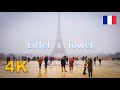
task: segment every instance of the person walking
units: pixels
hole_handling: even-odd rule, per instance
[[[38,61],[39,63],[39,69],[41,69],[41,65],[43,61],[43,58],[41,56]]]
[[[69,63],[69,69],[72,70],[73,70],[74,59],[72,58],[70,58]]]
[[[94,59],[94,63],[96,66],[96,56]]]
[[[101,67],[101,59],[99,59],[99,64]]]
[[[84,64],[84,68],[83,75],[87,74],[86,73],[87,61],[87,59]]]
[[[7,65],[10,61],[10,57],[7,57]]]
[[[28,57],[28,64],[30,61],[30,57]]]
[[[91,58],[90,58],[87,63],[88,65],[88,74],[89,78],[92,77],[93,65],[92,67],[93,62]]]
[[[63,69],[64,67],[64,71],[67,72],[65,67],[66,63],[65,57],[64,56],[61,60],[61,64],[62,70],[63,73]]]
[[[52,64],[52,61],[53,59],[50,55],[50,64]]]
[[[47,69],[48,57],[46,55],[44,59],[45,65],[45,69]]]

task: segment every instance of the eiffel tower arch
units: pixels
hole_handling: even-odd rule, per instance
[[[61,33],[61,27],[60,16],[60,12],[58,12],[58,26],[57,37],[55,45],[51,54],[51,56],[57,57],[61,57],[65,55],[67,55],[64,47],[63,44]],[[61,47],[58,47],[59,46]]]

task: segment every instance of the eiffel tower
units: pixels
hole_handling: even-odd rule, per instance
[[[63,45],[61,34],[61,29],[60,16],[60,12],[58,12],[58,26],[57,37],[55,45],[51,54],[51,56],[58,57],[58,56],[61,57],[65,55],[66,55],[66,53],[65,49]],[[62,47],[60,48],[58,48],[58,45]]]

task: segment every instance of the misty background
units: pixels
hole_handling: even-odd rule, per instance
[[[119,38],[120,30],[120,12],[61,12],[61,33],[64,46],[67,53],[68,54],[90,54],[103,53],[107,53],[111,54],[113,53],[120,52],[120,42]],[[51,54],[56,42],[58,26],[58,12],[0,12],[0,53],[9,53],[24,54],[28,53],[29,54],[36,54],[49,55]],[[50,43],[50,48],[48,49],[28,49],[26,44],[30,41],[41,41],[45,42],[49,41]],[[68,41],[79,43],[91,42],[94,43],[93,49],[69,49],[68,46]],[[115,25],[103,25],[103,16],[106,15],[113,15],[117,16],[117,24]]]

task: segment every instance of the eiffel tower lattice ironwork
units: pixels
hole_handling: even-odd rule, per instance
[[[61,27],[60,16],[60,12],[58,12],[58,26],[57,37],[55,45],[51,54],[51,56],[58,56],[62,57],[62,56],[66,55],[66,53],[65,49],[63,45],[61,33]],[[60,47],[62,48],[58,48],[58,45],[62,46]]]

